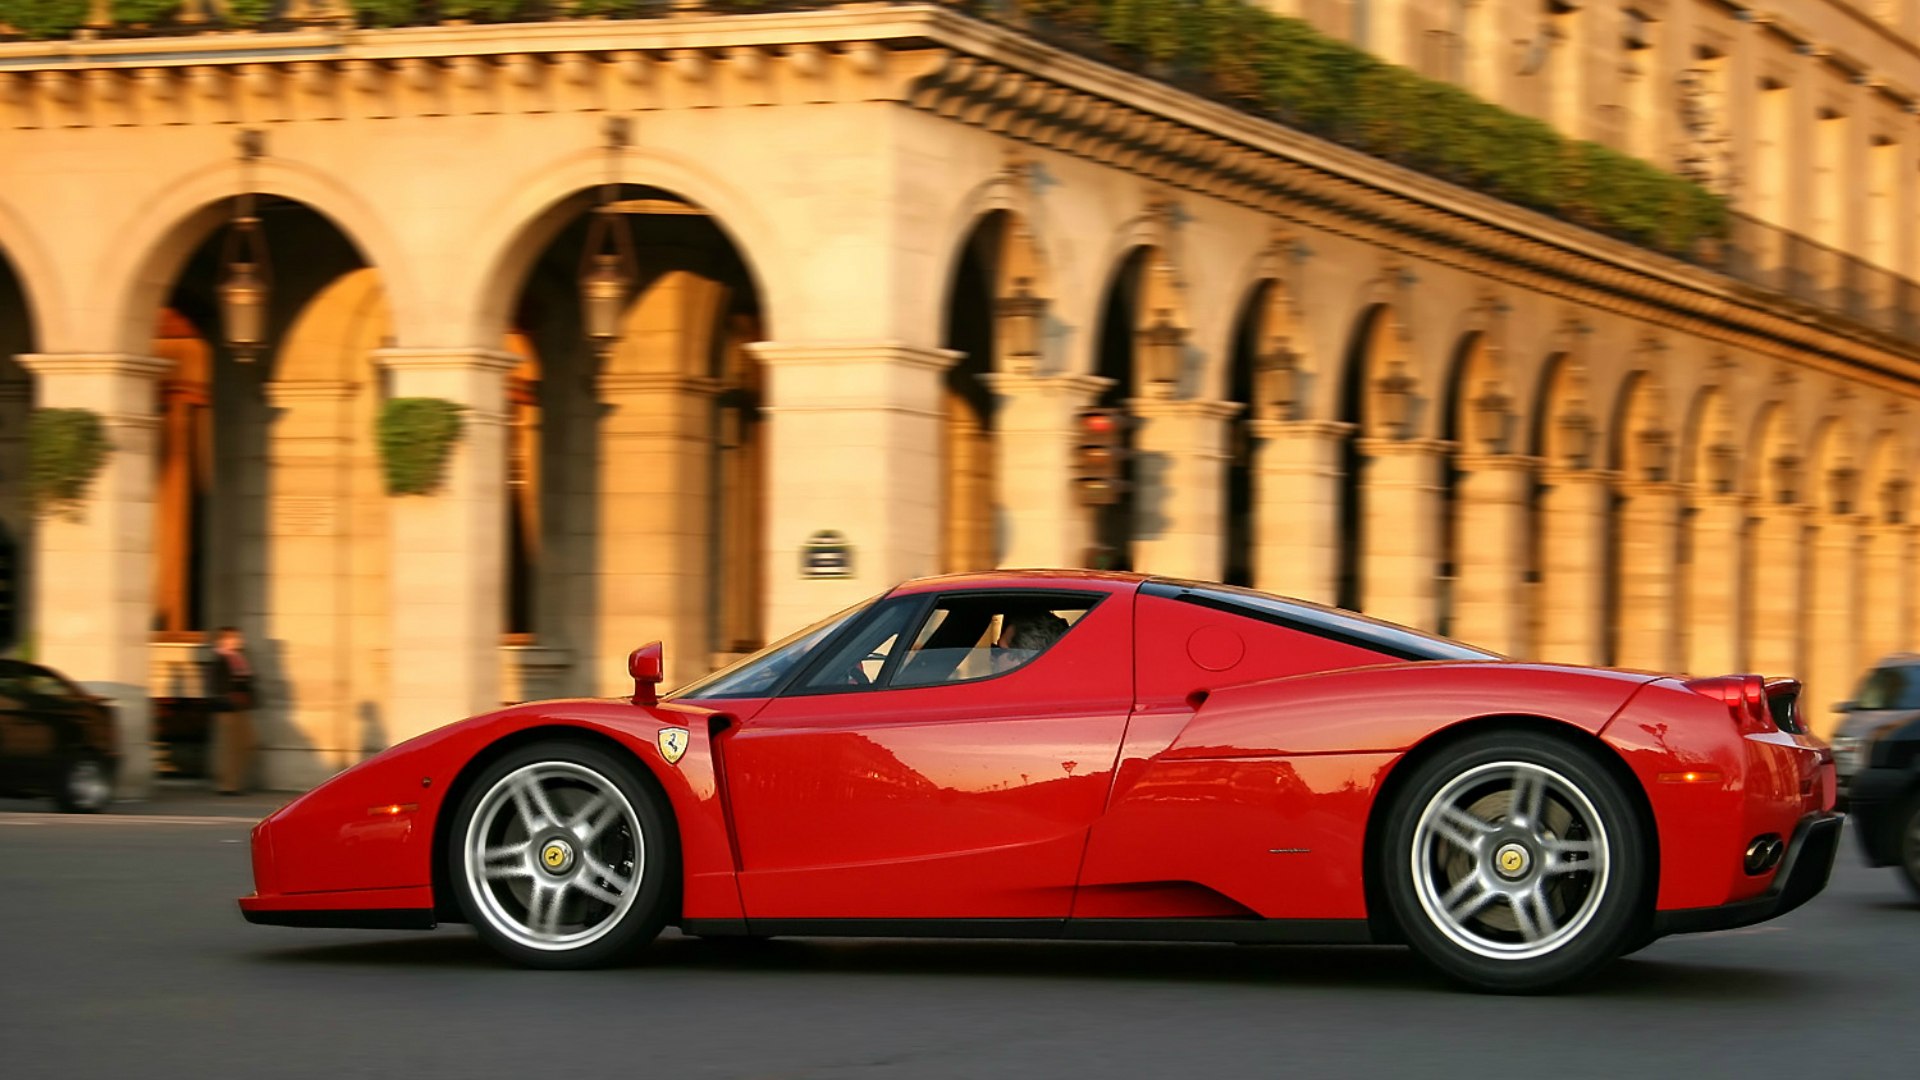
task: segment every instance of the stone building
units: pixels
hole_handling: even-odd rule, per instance
[[[264,767],[274,786],[302,787],[398,739],[505,700],[621,690],[628,649],[664,637],[672,682],[910,576],[975,567],[1078,565],[1102,542],[1122,565],[1344,604],[1521,656],[1660,669],[1798,674],[1821,707],[1846,695],[1861,665],[1920,638],[1913,479],[1920,363],[1920,0],[1449,0],[1273,0],[1334,38],[1721,191],[1736,211],[1724,243],[1680,258],[1312,135],[1035,32],[1016,5],[798,4],[761,12],[665,2],[649,17],[358,29],[328,0],[294,2],[257,30],[219,30],[217,0],[153,29],[112,26],[112,3],[93,4],[96,30],[0,42],[0,570],[19,617],[19,647],[117,698],[131,749],[126,790],[148,783],[147,699],[191,693],[204,632],[234,622],[253,637],[265,684]],[[90,409],[112,447],[78,505],[36,512],[23,479],[31,409]],[[426,494],[388,494],[375,430],[385,401],[436,398],[465,407],[443,481]],[[1077,413],[1097,403],[1131,414],[1131,493],[1099,512],[1073,498]],[[243,262],[267,277],[259,348],[223,305]],[[844,547],[844,575],[807,572],[822,533]]]

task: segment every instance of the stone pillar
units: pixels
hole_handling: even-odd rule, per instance
[[[1750,657],[1748,666],[1756,673],[1771,677],[1794,676],[1803,673],[1800,631],[1807,614],[1802,608],[1802,549],[1807,511],[1802,506],[1771,504],[1759,510],[1755,535]]]
[[[1861,596],[1861,652],[1858,659],[1862,668],[1892,653],[1902,651],[1908,646],[1907,621],[1913,602],[1914,569],[1908,555],[1910,526],[1880,522],[1867,529],[1864,558],[1864,589]]]
[[[1543,497],[1540,527],[1540,657],[1546,661],[1579,664],[1601,663],[1604,651],[1604,555],[1610,496],[1610,474],[1599,470],[1555,468],[1544,474],[1547,489]]]
[[[767,637],[776,639],[907,579],[937,573],[941,548],[940,449],[944,418],[944,372],[959,354],[891,341],[849,343],[765,342],[750,346],[766,375],[768,506],[766,542]],[[832,577],[806,574],[801,558],[809,538],[821,532],[839,533],[850,546],[850,566]]]
[[[1439,467],[1450,444],[1441,441],[1365,438],[1357,446],[1364,460],[1360,493],[1364,521],[1361,578],[1361,607],[1368,615],[1423,630],[1433,630],[1437,622],[1437,579],[1439,542]]]
[[[1736,494],[1707,494],[1700,496],[1692,525],[1692,548],[1687,585],[1684,670],[1691,675],[1708,676],[1739,673],[1746,664],[1742,636],[1746,606],[1752,598],[1742,596],[1743,578],[1741,534],[1747,514],[1747,498]]]
[[[714,396],[719,388],[712,380],[666,373],[603,374],[600,380],[600,487],[596,555],[599,583],[597,648],[586,650],[584,680],[604,696],[631,691],[624,658],[635,648],[657,639],[666,642],[666,688],[682,684],[710,671],[711,634],[710,602]]]
[[[352,406],[357,387],[347,381],[268,382],[264,396],[275,417],[268,441],[266,601],[251,643],[263,682],[263,707],[255,716],[259,776],[264,787],[283,790],[306,789],[357,760],[359,747],[350,696],[354,643],[350,637],[352,587],[349,545],[353,519],[349,464],[353,439]]]
[[[993,531],[1000,566],[1030,568],[1082,566],[1090,536],[1090,512],[1079,504],[1072,490],[1078,410],[1091,406],[1112,380],[1089,376],[992,373],[982,377],[995,397]]]
[[[504,623],[506,486],[505,479],[505,376],[519,361],[511,354],[482,349],[377,349],[373,358],[390,373],[389,397],[436,397],[466,406],[463,429],[440,488],[432,494],[390,497],[391,589],[390,692],[386,737],[387,745],[473,713],[497,708],[501,701],[498,650]]]
[[[36,375],[41,408],[84,408],[100,415],[111,450],[74,513],[46,515],[40,522],[34,594],[35,657],[94,692],[111,698],[118,719],[121,756],[117,789],[121,797],[144,797],[151,789],[152,755],[149,725],[149,630],[153,615],[152,593],[155,457],[157,451],[156,382],[171,366],[167,360],[124,355],[46,354],[19,356],[18,360]]]
[[[1458,464],[1463,471],[1457,485],[1454,551],[1454,618],[1450,633],[1458,639],[1515,657],[1529,654],[1528,614],[1524,594],[1527,545],[1527,518],[1536,460],[1520,455],[1463,455]]]
[[[1859,519],[1853,515],[1829,515],[1819,522],[1812,560],[1812,583],[1808,592],[1810,610],[1803,615],[1809,631],[1801,711],[1816,734],[1827,737],[1838,718],[1831,706],[1849,696],[1858,677],[1862,612],[1857,601],[1860,565],[1861,531]]]
[[[1129,401],[1129,413],[1143,421],[1134,445],[1134,567],[1137,571],[1198,580],[1217,581],[1222,577],[1225,553],[1224,522],[1228,421],[1245,406],[1236,402],[1147,399]]]
[[[1339,422],[1254,420],[1250,432],[1256,440],[1255,475],[1254,584],[1258,589],[1325,604],[1337,603],[1341,542],[1339,512],[1342,446],[1354,426]]]
[[[1621,507],[1616,664],[1623,668],[1668,672],[1679,669],[1677,542],[1681,489],[1672,483],[1640,482],[1623,485],[1625,500]]]

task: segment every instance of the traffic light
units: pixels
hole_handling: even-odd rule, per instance
[[[1091,408],[1080,411],[1077,418],[1078,440],[1075,457],[1074,488],[1082,505],[1104,506],[1116,504],[1128,486],[1123,478],[1127,452],[1124,441],[1128,419],[1120,409]]]

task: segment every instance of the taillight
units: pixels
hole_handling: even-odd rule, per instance
[[[1689,680],[1684,685],[1697,693],[1724,701],[1736,725],[1743,734],[1767,733],[1779,730],[1768,704],[1768,682],[1758,675],[1724,676]]]

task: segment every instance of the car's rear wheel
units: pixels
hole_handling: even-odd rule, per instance
[[[1906,804],[1900,825],[1901,834],[1900,847],[1900,869],[1904,880],[1916,896],[1920,898],[1920,793],[1916,793]]]
[[[1638,940],[1646,874],[1644,827],[1619,782],[1592,756],[1565,740],[1534,732],[1505,731],[1473,736],[1418,764],[1394,806],[1380,863],[1392,911],[1414,950],[1445,974],[1481,990],[1531,993],[1565,986],[1593,974]]]
[[[78,751],[64,761],[54,794],[55,804],[61,811],[75,813],[95,813],[105,809],[111,800],[113,791],[112,779],[102,760],[91,752]]]
[[[621,962],[657,936],[665,922],[677,850],[663,798],[633,764],[598,746],[558,740],[521,747],[491,764],[465,792],[449,832],[448,875],[465,916],[489,945],[516,963],[539,968],[585,968]]]

